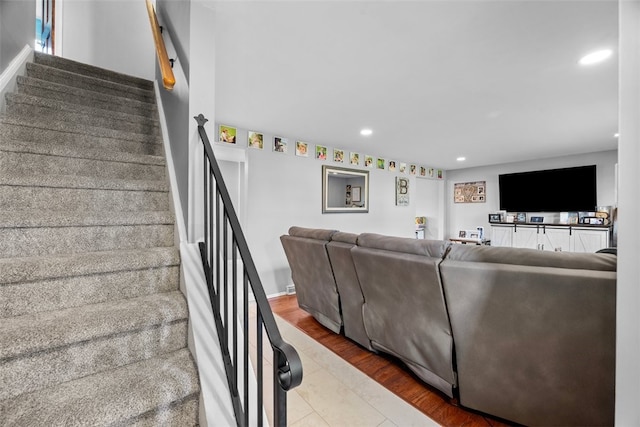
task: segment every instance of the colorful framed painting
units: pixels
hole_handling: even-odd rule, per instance
[[[385,159],[381,158],[378,158],[377,161],[377,169],[385,170]]]
[[[333,152],[333,158],[334,162],[339,163],[344,163],[344,150],[334,149]]]
[[[406,173],[407,166],[406,163],[401,162],[399,165],[399,172],[403,174]]]
[[[395,172],[396,170],[396,161],[392,160],[389,160],[388,163],[388,170],[392,172]]]

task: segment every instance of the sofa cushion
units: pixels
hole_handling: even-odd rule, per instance
[[[453,245],[446,256],[447,260],[458,261],[479,262],[501,264],[509,264],[527,266],[554,267],[559,268],[606,271],[616,271],[617,257],[610,254],[605,254],[561,252],[542,251],[533,249],[514,248],[483,246],[459,245]]]
[[[358,236],[355,234],[338,232],[333,235],[331,240],[327,245],[327,249],[333,270],[336,283],[339,292],[342,312],[344,331],[345,336],[351,339],[366,348],[372,350],[372,348],[363,323],[362,310],[364,299],[353,261],[351,250],[354,246]]]
[[[388,236],[372,233],[363,233],[358,237],[357,244],[361,247],[391,251],[425,256],[429,257],[442,258],[450,244],[449,242],[438,240],[427,240]]]
[[[329,241],[334,233],[336,233],[336,230],[309,228],[300,227],[296,226],[291,226],[288,232],[290,236],[300,237],[312,239]]]

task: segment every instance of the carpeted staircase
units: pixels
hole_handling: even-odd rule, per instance
[[[7,95],[7,113],[0,116],[0,426],[83,426],[88,425],[189,426],[198,424],[199,384],[197,370],[187,346],[187,303],[179,288],[179,255],[174,243],[174,217],[170,210],[168,183],[152,82],[38,53],[24,76],[19,77],[17,91]]]

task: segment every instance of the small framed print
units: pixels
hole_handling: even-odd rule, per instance
[[[237,129],[229,126],[221,125],[220,126],[220,133],[219,138],[220,142],[222,142],[234,144],[236,143],[236,139]]]
[[[388,170],[392,172],[395,172],[396,170],[396,161],[392,160],[389,160],[388,163]]]
[[[253,131],[249,131],[248,134],[248,147],[261,150],[263,149],[264,137],[262,133],[255,132]]]
[[[308,157],[308,143],[300,141],[296,141],[295,149],[296,147],[295,154],[297,156],[304,157]]]
[[[333,153],[334,162],[339,163],[344,163],[344,150],[336,149],[335,150],[334,148]]]
[[[515,214],[515,222],[519,223],[523,223],[526,222],[526,213],[522,212],[519,212]]]
[[[365,155],[364,167],[373,168],[374,166],[374,161],[373,156],[367,155]]]
[[[533,216],[530,218],[530,222],[535,223],[542,223],[544,221],[544,217],[540,216]]]
[[[316,145],[316,159],[321,160],[323,161],[327,159],[327,147],[325,146]]]
[[[493,213],[495,214],[488,214],[488,219],[489,223],[500,223],[501,221],[501,215],[497,213]]]
[[[283,153],[287,153],[288,144],[288,140],[285,138],[278,137],[274,137],[273,151],[276,152]]]
[[[359,153],[355,152],[350,152],[350,164],[353,165],[358,166],[360,162],[360,157]]]

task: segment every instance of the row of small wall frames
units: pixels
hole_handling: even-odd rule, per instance
[[[418,177],[436,179],[444,179],[444,171],[441,169],[377,157],[372,155],[362,155],[357,152],[348,152],[344,150],[320,145],[314,145],[301,141],[295,141],[292,150],[297,157],[309,157],[314,156],[317,160],[324,161],[331,160],[335,163],[354,166],[362,166],[373,169],[384,170],[396,173],[411,175]],[[239,138],[245,131],[227,125],[219,125],[219,139],[220,143],[238,144]],[[244,143],[249,149],[263,150],[268,147],[265,143],[266,139],[264,133],[248,130],[246,134],[246,139]],[[290,152],[291,141],[287,138],[273,136],[270,143],[272,152],[285,155]]]

